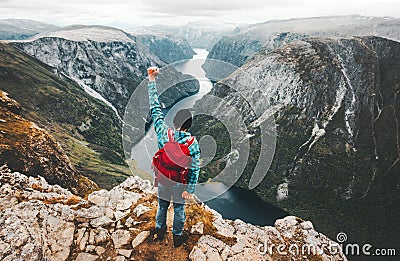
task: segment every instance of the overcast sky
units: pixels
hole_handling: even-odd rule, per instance
[[[333,15],[345,15],[354,14],[370,16],[383,16],[400,17],[400,0],[336,0],[332,1],[318,0],[210,0],[87,0],[65,0],[61,1],[51,0],[0,0],[0,18],[23,18],[37,20],[59,25],[82,24],[100,24],[114,26],[127,29],[138,25],[165,24],[184,24],[190,21],[212,18],[228,22],[239,23],[254,23],[274,19],[282,19],[300,17],[309,17]]]

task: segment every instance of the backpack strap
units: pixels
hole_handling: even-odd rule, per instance
[[[170,142],[174,141],[175,140],[174,137],[174,130],[170,128],[169,127],[167,131],[168,135],[168,138]],[[194,136],[190,136],[186,141],[184,144],[186,147],[190,147],[194,142],[195,141],[195,137]]]
[[[174,131],[170,128],[169,127],[167,131],[168,135],[168,138],[170,142],[174,141]]]
[[[191,136],[186,140],[185,145],[186,147],[190,147],[193,143],[195,139],[194,136]]]

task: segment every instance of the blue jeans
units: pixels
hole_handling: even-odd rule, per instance
[[[185,200],[181,197],[182,193],[185,189],[183,185],[168,186],[158,183],[158,207],[156,217],[156,228],[165,229],[167,227],[166,223],[168,207],[172,198],[174,210],[173,230],[172,231],[173,235],[181,235],[183,230],[186,217],[185,210],[184,212]]]

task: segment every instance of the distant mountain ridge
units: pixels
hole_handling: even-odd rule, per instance
[[[24,19],[15,19],[9,18],[11,19],[0,19],[0,40],[20,40],[28,38],[40,33],[51,31],[58,29],[59,27],[54,25],[42,22],[32,20]]]
[[[400,18],[378,17],[350,16],[333,16],[329,17],[304,18],[281,20],[273,20],[262,23],[238,26],[233,33],[225,35],[214,45],[207,57],[228,62],[238,66],[242,65],[255,54],[259,52],[269,52],[288,43],[310,37],[317,37],[321,38],[328,37],[374,36],[378,36],[397,41],[400,41],[400,33],[398,29],[400,26]]]
[[[150,26],[143,26],[131,29],[129,32],[140,32],[144,34],[150,34],[155,35],[159,34],[164,35],[175,35],[187,40],[192,47],[197,48],[204,48],[210,50],[217,41],[223,36],[231,33],[235,28],[239,24],[228,23],[216,20],[203,20],[198,21],[190,22],[184,25],[163,25],[159,24]]]
[[[71,25],[63,27],[36,35],[26,41],[31,41],[39,39],[48,37],[61,38],[68,40],[75,41],[86,41],[109,42],[117,41],[126,42],[134,42],[134,39],[131,39],[127,33],[120,29],[115,28],[110,26],[96,25]]]

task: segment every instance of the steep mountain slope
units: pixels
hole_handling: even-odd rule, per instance
[[[164,62],[169,64],[175,62],[183,60],[191,59],[195,53],[186,40],[180,37],[172,35],[162,35],[140,34],[134,34],[137,40],[144,46],[148,47],[149,52],[155,55],[159,58]]]
[[[123,176],[129,175],[130,172],[124,160],[121,137],[121,123],[114,113],[105,103],[93,98],[74,82],[60,73],[56,74],[54,69],[8,44],[0,44],[0,89],[7,92],[21,104],[21,115],[44,128],[59,141],[74,165],[83,173],[91,178],[102,187],[110,187],[119,182]]]
[[[43,179],[28,178],[23,174],[12,172],[3,167],[0,172],[0,259],[5,260],[108,260],[227,260],[347,260],[338,244],[315,230],[311,222],[291,216],[276,221],[274,226],[257,227],[239,220],[232,221],[223,219],[219,213],[199,204],[187,205],[188,220],[186,229],[193,231],[188,243],[178,248],[172,247],[172,236],[169,232],[163,242],[155,242],[149,232],[153,230],[157,203],[157,198],[149,182],[136,177],[130,177],[121,184],[109,191],[102,190],[91,193],[85,200],[58,186],[51,186]],[[282,245],[285,249],[265,249],[268,245],[259,246],[270,243]],[[290,251],[291,244],[298,246],[297,251]],[[167,222],[170,229],[172,220],[168,218]],[[300,252],[305,247],[308,251]]]
[[[279,20],[274,20],[263,23],[236,27],[234,33],[223,37],[220,41],[216,43],[207,57],[228,62],[237,66],[241,66],[253,55],[262,51],[265,47],[267,51],[272,51],[290,42],[309,37],[345,37],[369,35],[382,37],[398,41],[400,38],[400,33],[398,29],[400,25],[400,19],[394,18],[389,18],[354,16],[335,16],[331,17],[323,17],[299,19]]]
[[[239,69],[214,87],[212,94],[222,98],[241,112],[250,132],[242,132],[243,140],[249,133],[255,135],[250,141],[252,147],[247,167],[237,185],[247,188],[260,152],[261,134],[259,128],[260,122],[268,122],[268,114],[274,115],[277,129],[277,143],[273,161],[267,175],[255,190],[263,199],[311,220],[325,233],[332,237],[341,231],[346,232],[351,242],[367,242],[387,247],[396,245],[399,228],[396,224],[397,212],[400,206],[400,145],[399,140],[400,78],[400,43],[377,37],[329,39],[312,38],[292,43],[268,53],[263,52],[255,56]],[[217,153],[223,160],[223,152],[229,151],[230,142],[222,138],[229,136],[216,120],[201,123],[193,133],[200,135],[214,133],[219,136],[218,143],[222,146]],[[223,104],[212,104],[204,98],[196,104],[198,111],[202,108],[218,108],[216,115],[229,118],[230,111],[223,110]],[[207,180],[207,175],[222,167],[221,160],[217,160],[201,174]],[[248,81],[249,77],[256,79],[258,86]],[[252,110],[250,104],[257,104],[257,110]],[[226,86],[235,86],[238,91],[233,91]],[[375,226],[376,222],[384,225]]]
[[[39,35],[28,41],[13,43],[26,52],[63,73],[76,81],[90,93],[97,92],[96,96],[100,96],[114,106],[120,117],[124,115],[126,105],[131,95],[137,86],[147,76],[147,68],[151,66],[161,66],[167,65],[149,51],[149,47],[144,45],[143,40],[115,28],[99,26],[70,26],[50,33]],[[189,76],[184,75],[172,69],[173,76],[181,82],[174,88],[176,95],[166,95],[161,98],[164,104],[168,107],[180,99],[198,91],[199,86],[196,80],[188,81]],[[165,59],[171,59],[170,55],[165,55]]]
[[[35,123],[28,121],[20,116],[21,108],[19,104],[14,100],[9,98],[5,92],[0,91],[0,160],[1,164],[5,164],[15,171],[21,171],[35,177],[41,175],[47,179],[51,184],[61,184],[75,193],[84,196],[87,192],[98,189],[97,185],[90,180],[80,175],[55,139],[46,131],[38,127]]]
[[[0,40],[19,40],[28,38],[37,34],[54,30],[58,28],[57,26],[41,22],[31,20],[23,19],[0,19]]]

